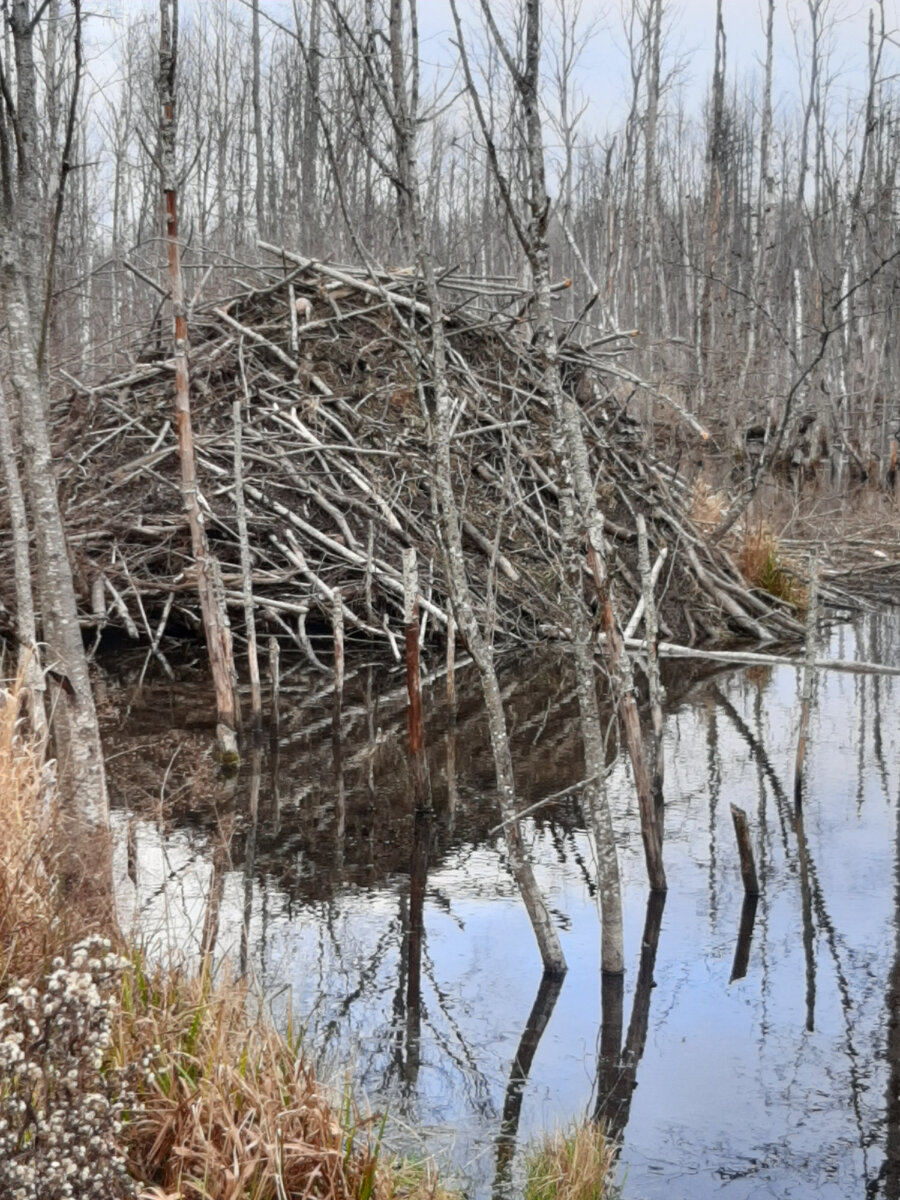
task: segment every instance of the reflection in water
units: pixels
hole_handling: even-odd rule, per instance
[[[879,1181],[883,1187],[879,1192],[876,1188],[872,1194],[885,1196],[886,1200],[900,1200],[900,797],[898,797],[896,824],[896,841],[894,907],[895,936],[893,961],[888,979],[886,1002],[887,1016],[887,1040],[886,1053],[889,1069],[886,1093],[885,1142],[885,1156]]]
[[[505,1195],[510,1184],[512,1160],[515,1152],[523,1099],[533,1061],[544,1032],[549,1022],[563,986],[564,975],[544,973],[512,1061],[505,1093],[496,1147],[496,1168],[493,1192],[495,1197]],[[622,978],[620,974],[614,977],[621,982]]]
[[[405,1000],[405,1022],[397,1024],[399,1074],[408,1088],[414,1088],[417,1081],[420,1062],[422,1007],[422,963],[425,932],[424,911],[429,851],[433,824],[433,812],[430,806],[416,809],[415,815],[408,904],[405,896],[401,896],[401,924],[403,935],[398,992],[398,1017],[403,1017],[403,1004]],[[405,990],[403,984],[405,974]]]
[[[744,899],[742,907],[740,925],[733,963],[729,982],[731,983],[746,977],[749,963],[753,932],[759,897],[754,894],[747,894]]]
[[[655,987],[654,974],[666,897],[665,893],[651,893],[648,898],[641,945],[638,974],[632,1001],[631,1016],[623,1048],[622,1035],[624,1016],[624,981],[622,977],[602,974],[602,1016],[594,1120],[604,1122],[612,1141],[621,1143],[628,1121],[634,1092],[637,1087],[638,1068],[645,1048],[649,1023],[651,995]]]
[[[815,931],[813,921],[813,905],[809,873],[809,851],[804,826],[802,807],[798,802],[795,809],[794,826],[797,842],[799,869],[804,953],[806,962],[806,1029],[811,1032],[815,1027],[816,971],[815,958]]]
[[[259,813],[259,796],[261,780],[261,753],[258,745],[253,745],[250,756],[249,808],[249,827],[246,837],[243,869],[244,883],[244,897],[240,944],[239,968],[241,977],[247,975],[249,964],[248,944],[250,924],[252,916],[254,891],[253,886]]]
[[[611,758],[608,785],[624,883],[627,974],[601,980],[589,844],[571,795],[539,803],[582,778],[576,703],[558,660],[536,656],[520,670],[511,663],[503,681],[523,806],[538,805],[526,822],[540,884],[550,902],[571,970],[550,992],[539,976],[528,925],[496,831],[492,762],[482,710],[469,672],[457,671],[457,722],[450,721],[442,686],[432,689],[426,739],[434,812],[418,812],[411,798],[403,678],[372,668],[348,673],[337,738],[332,740],[332,693],[296,671],[282,676],[280,737],[250,761],[233,798],[204,754],[210,730],[196,722],[192,689],[149,681],[120,708],[112,688],[106,716],[113,794],[122,818],[121,887],[151,945],[196,953],[201,940],[236,958],[261,980],[279,1017],[290,1003],[325,1071],[349,1068],[363,1095],[397,1113],[458,1171],[471,1198],[517,1188],[521,1145],[537,1133],[590,1111],[619,1139],[625,1200],[684,1195],[745,1200],[761,1195],[900,1196],[900,754],[899,682],[820,673],[811,723],[803,811],[788,794],[795,754],[797,672],[723,672],[692,685],[682,669],[666,683],[666,857],[669,897],[647,899],[642,847],[627,763]],[[755,912],[745,907],[728,811],[731,801],[752,812],[762,893]],[[844,654],[900,663],[900,620],[889,616],[844,631]],[[164,773],[169,819],[158,828],[154,818]]]

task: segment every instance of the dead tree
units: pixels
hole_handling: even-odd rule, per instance
[[[539,0],[525,0],[525,59],[522,67],[516,62],[499,29],[487,0],[482,0],[483,16],[512,80],[521,108],[521,134],[527,154],[526,224],[520,216],[520,207],[500,166],[496,146],[473,75],[457,5],[451,0],[464,74],[472,104],[487,145],[490,164],[531,271],[533,343],[542,374],[544,400],[550,414],[552,447],[559,481],[559,509],[564,555],[566,611],[570,623],[585,757],[585,789],[583,794],[586,822],[595,844],[601,913],[603,969],[612,972],[624,971],[624,947],[619,870],[611,817],[604,785],[605,754],[596,691],[592,628],[583,599],[584,560],[580,552],[581,538],[590,533],[599,516],[587,467],[587,455],[574,406],[565,398],[558,363],[558,345],[554,326],[547,232],[550,203],[546,191],[542,125],[539,104],[540,30],[541,16]]]
[[[370,82],[392,127],[396,164],[387,168],[402,199],[425,293],[431,331],[431,347],[417,347],[414,332],[410,332],[423,392],[426,380],[433,399],[426,408],[434,444],[433,504],[440,534],[455,621],[478,670],[485,702],[496,774],[498,798],[511,869],[530,918],[546,972],[563,973],[567,966],[553,921],[535,878],[517,812],[515,778],[503,703],[495,666],[492,644],[476,617],[463,550],[462,535],[463,521],[454,489],[451,453],[452,399],[447,379],[447,349],[445,340],[443,304],[426,235],[415,137],[419,116],[413,105],[417,101],[418,45],[416,0],[408,0],[409,40],[412,80],[408,89],[396,48],[403,45],[403,9],[400,3],[391,4],[389,39],[392,66],[389,74],[374,53],[363,57]],[[332,14],[344,40],[359,55],[364,47],[336,1],[331,2]]]
[[[15,58],[14,77],[4,48],[0,48],[0,87],[3,103],[0,119],[0,288],[7,325],[6,334],[10,384],[15,403],[14,420],[20,441],[23,488],[35,550],[35,576],[45,664],[50,669],[53,746],[59,766],[60,793],[67,814],[83,826],[94,827],[108,824],[108,809],[102,749],[57,490],[49,422],[49,390],[45,365],[52,300],[55,256],[73,140],[82,69],[82,19],[80,0],[73,0],[72,49],[74,72],[68,104],[61,164],[50,208],[41,201],[40,165],[35,158],[41,118],[34,52],[35,34],[46,5],[33,7],[27,0],[14,0],[4,15]],[[31,590],[32,581],[26,577],[27,543],[21,522],[18,527],[17,569],[21,591]],[[27,610],[20,616],[20,632],[33,643],[35,632]],[[8,447],[3,456],[13,492],[17,467]],[[30,646],[35,672],[38,668],[38,647]]]
[[[190,529],[197,576],[197,586],[216,697],[218,747],[223,761],[236,761],[238,756],[236,735],[240,720],[231,634],[218,561],[209,549],[200,497],[191,418],[187,327],[177,214],[175,139],[176,135],[175,82],[178,28],[178,0],[160,0],[160,36],[158,94],[161,112],[160,129],[160,157],[166,216],[166,237],[174,328],[175,381],[174,386],[175,420],[181,476],[181,491]]]

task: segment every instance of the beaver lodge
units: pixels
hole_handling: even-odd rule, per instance
[[[225,299],[197,306],[189,316],[191,397],[201,497],[211,547],[219,558],[232,619],[240,625],[241,593],[234,462],[234,400],[240,400],[243,483],[252,560],[253,600],[261,630],[315,658],[309,631],[330,621],[339,588],[347,636],[358,635],[399,658],[403,609],[402,550],[413,545],[419,553],[423,634],[441,637],[447,623],[448,599],[433,503],[429,392],[415,347],[429,340],[429,313],[412,274],[340,268],[270,248],[270,265]],[[538,368],[529,346],[528,293],[510,280],[473,278],[448,270],[440,281],[447,311],[448,369],[454,392],[453,461],[472,591],[497,641],[529,643],[565,633],[558,597],[558,492]],[[163,636],[200,628],[190,537],[181,501],[172,398],[174,370],[167,341],[152,332],[132,369],[97,386],[74,382],[59,436],[62,443],[60,488],[84,624],[98,631],[115,626],[158,647]],[[644,513],[657,566],[661,634],[692,645],[737,636],[771,641],[803,634],[790,606],[748,586],[728,550],[710,543],[692,517],[696,496],[691,482],[648,450],[643,430],[628,410],[639,385],[623,365],[629,334],[599,335],[580,323],[559,329],[565,387],[578,403],[608,541],[616,609],[625,628],[640,599],[635,520]],[[672,409],[671,420],[681,425],[692,419]]]

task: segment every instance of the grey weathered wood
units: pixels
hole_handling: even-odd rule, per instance
[[[745,893],[749,896],[758,896],[760,891],[759,886],[746,812],[732,803],[731,812],[739,852],[742,878]]]
[[[795,803],[799,804],[801,800],[804,763],[806,754],[809,722],[816,666],[818,603],[817,589],[818,585],[818,556],[814,554],[810,558],[807,610],[806,635],[806,648],[802,687],[800,725],[799,729],[794,774],[794,793]]]

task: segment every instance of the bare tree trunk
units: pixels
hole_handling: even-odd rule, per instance
[[[265,221],[265,166],[260,89],[261,48],[260,43],[259,12],[259,0],[252,0],[251,50],[252,56],[252,101],[255,151],[256,160],[255,187],[255,200],[257,237],[269,236]]]
[[[413,67],[413,88],[407,102],[406,57],[403,44],[403,0],[390,0],[389,32],[390,36],[391,80],[395,130],[398,215],[400,242],[405,264],[412,258],[414,251],[414,240],[412,231],[411,162],[407,150],[408,135],[411,130],[403,124],[406,113],[415,114],[418,106],[417,91],[417,62]],[[410,0],[410,13],[415,30],[415,0]],[[424,209],[420,218],[424,230]]]
[[[27,3],[17,0],[8,18],[15,53],[18,106],[10,105],[8,61],[0,63],[7,105],[0,119],[0,288],[5,316],[10,379],[16,402],[24,465],[25,494],[35,545],[36,578],[46,663],[52,682],[52,729],[59,768],[59,790],[65,816],[73,821],[73,831],[107,825],[108,806],[100,735],[78,617],[77,603],[58,498],[48,422],[49,392],[38,356],[49,305],[49,288],[66,175],[65,167],[60,171],[52,213],[41,203],[40,170],[34,156],[40,143],[33,41],[36,26]],[[7,467],[12,505],[18,512],[17,582],[20,633],[34,644],[36,632],[27,557],[27,533],[20,525],[25,510],[13,499],[15,472]],[[70,148],[81,74],[81,11],[75,0],[75,66],[68,113],[66,151]],[[3,458],[13,466],[12,422],[5,422]],[[50,246],[39,236],[42,214],[50,218]],[[11,160],[11,140],[18,152],[15,172]],[[40,721],[39,694],[35,701],[36,721]]]
[[[462,546],[461,520],[452,484],[450,419],[451,399],[446,379],[446,349],[444,341],[443,309],[430,254],[425,242],[415,146],[415,114],[408,106],[406,88],[394,88],[392,117],[401,156],[404,160],[403,175],[409,186],[411,230],[431,314],[432,346],[430,361],[434,399],[432,426],[435,445],[435,499],[455,619],[479,672],[486,706],[496,775],[498,797],[511,867],[535,933],[545,970],[556,974],[566,971],[566,963],[553,922],[537,883],[526,849],[517,813],[514,774],[504,710],[491,647],[480,629],[472,604]],[[399,34],[391,30],[392,64],[393,48]],[[392,5],[391,15],[399,17],[399,9]],[[410,12],[415,14],[415,0],[410,0]],[[418,54],[414,33],[412,54]]]
[[[595,760],[603,742],[596,702],[596,686],[592,644],[580,585],[584,562],[579,551],[580,535],[587,534],[591,547],[590,556],[606,620],[616,627],[603,564],[602,519],[597,504],[577,407],[565,397],[558,365],[558,347],[553,319],[547,227],[550,203],[546,187],[542,123],[539,100],[541,0],[525,0],[525,66],[517,65],[497,25],[488,0],[480,0],[483,16],[516,88],[522,109],[523,135],[527,153],[527,227],[519,218],[518,209],[502,172],[471,71],[455,0],[451,0],[464,74],[504,202],[532,271],[534,348],[543,368],[543,390],[552,415],[552,443],[559,477],[565,484],[560,490],[561,527],[570,585],[567,591],[567,611],[572,627],[574,656],[586,761],[590,758],[601,781],[603,768]],[[651,886],[662,891],[666,887],[654,811],[641,741],[629,664],[620,638],[606,637],[606,651],[613,659],[612,679],[631,755],[641,804],[642,825]],[[621,898],[617,858],[605,793],[601,790],[584,794],[590,808],[588,824],[596,838],[604,939],[604,958],[622,965],[608,970],[623,970]]]
[[[190,529],[197,576],[197,585],[217,703],[217,738],[220,756],[224,762],[236,762],[238,758],[236,734],[240,720],[230,628],[218,561],[209,549],[199,495],[189,396],[188,336],[177,217],[175,139],[175,79],[178,21],[178,0],[160,0],[160,37],[158,93],[161,110],[160,145],[166,215],[166,234],[174,327],[175,387],[175,419],[181,474],[181,490]]]
[[[743,395],[747,375],[753,364],[762,299],[765,294],[765,268],[767,249],[769,197],[771,188],[770,173],[770,149],[773,115],[772,109],[774,0],[768,0],[766,24],[766,57],[758,173],[757,212],[753,224],[748,288],[750,304],[747,347],[738,384],[738,394]]]
[[[315,239],[314,232],[318,227],[317,200],[318,134],[320,103],[321,57],[321,0],[311,0],[307,46],[305,55],[306,83],[304,95],[301,158],[302,222],[302,235],[312,243]],[[299,34],[299,14],[297,14],[297,26]]]
[[[5,394],[0,383],[0,462],[6,484],[12,542],[16,596],[16,633],[18,640],[18,669],[25,672],[33,729],[42,750],[48,730],[44,703],[45,685],[41,665],[41,657],[37,639],[29,549],[29,529],[16,456],[9,410]]]

